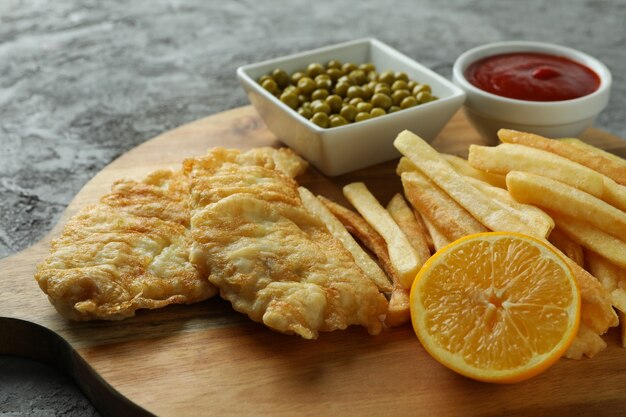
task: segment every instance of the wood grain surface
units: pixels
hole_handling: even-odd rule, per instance
[[[229,304],[218,297],[192,306],[173,306],[160,310],[139,312],[136,317],[119,322],[70,323],[57,314],[33,278],[35,265],[46,256],[50,239],[58,234],[66,219],[107,192],[117,178],[140,178],[151,170],[180,164],[184,158],[203,154],[211,146],[246,148],[279,144],[249,105],[206,118],[160,135],[125,154],[105,168],[84,187],[68,207],[61,222],[48,236],[27,250],[0,261],[0,353],[19,355],[56,364],[71,374],[98,409],[105,415],[142,415],[179,416],[183,415],[248,416],[336,415],[357,416],[396,415],[470,416],[583,414],[622,415],[626,412],[626,350],[619,347],[619,336],[614,330],[605,337],[610,347],[592,359],[576,361],[562,359],[544,374],[518,385],[491,385],[468,380],[439,365],[423,350],[409,326],[393,329],[373,338],[362,327],[322,334],[313,342],[276,333],[233,311]],[[341,186],[354,180],[364,181],[384,204],[401,187],[394,161],[331,179],[311,169],[298,181],[313,191],[342,202]],[[459,112],[433,144],[439,150],[466,156],[469,143],[483,143]],[[599,130],[590,129],[581,136],[586,141],[625,157],[626,141]]]

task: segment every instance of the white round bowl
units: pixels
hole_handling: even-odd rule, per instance
[[[610,71],[604,64],[592,56],[573,49],[553,44],[527,41],[511,41],[488,44],[471,49],[459,56],[453,67],[453,82],[467,94],[464,109],[467,118],[485,139],[492,143],[497,141],[496,132],[501,128],[506,128],[533,133],[552,138],[575,137],[587,128],[591,126],[596,117],[608,104],[612,79]],[[537,52],[566,57],[591,68],[600,77],[600,87],[592,93],[576,99],[545,102],[513,99],[496,95],[480,89],[469,82],[465,77],[465,71],[469,65],[483,58],[495,55],[516,52]]]

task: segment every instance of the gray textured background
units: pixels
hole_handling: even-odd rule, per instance
[[[168,129],[223,110],[248,103],[235,78],[235,69],[240,65],[337,42],[363,37],[376,37],[449,78],[455,57],[472,46],[499,40],[534,40],[552,42],[580,49],[603,60],[614,74],[612,99],[595,126],[626,138],[626,0],[589,0],[463,1],[439,0],[386,2],[365,0],[356,2],[318,1],[159,1],[0,0],[0,258],[22,250],[47,234],[80,187],[108,163],[127,150]],[[67,377],[49,367],[21,359],[0,356],[0,416],[73,416],[98,414]]]

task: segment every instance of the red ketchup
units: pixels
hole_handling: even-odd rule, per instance
[[[466,79],[476,87],[493,94],[514,99],[533,101],[558,101],[574,99],[590,94],[600,87],[600,78],[593,70],[577,62],[565,57],[533,52],[520,52],[491,56],[472,63],[465,72]]]

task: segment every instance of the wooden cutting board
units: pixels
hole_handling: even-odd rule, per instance
[[[213,146],[245,148],[279,144],[249,105],[206,118],[163,134],[135,148],[106,167],[87,184],[70,204],[58,226],[40,242],[20,253],[0,261],[0,353],[24,356],[55,364],[70,373],[97,408],[107,416],[155,414],[162,416],[204,415],[241,416],[343,415],[347,416],[406,415],[466,416],[583,414],[616,415],[626,414],[626,350],[619,347],[619,336],[615,330],[606,336],[609,347],[594,358],[577,361],[562,359],[544,374],[518,385],[491,385],[467,380],[441,366],[424,351],[408,325],[372,337],[362,327],[322,334],[315,342],[275,333],[233,311],[229,304],[218,297],[193,306],[173,306],[160,310],[139,312],[136,317],[119,322],[70,323],[59,316],[33,280],[34,266],[46,256],[50,239],[58,234],[65,220],[83,206],[96,201],[108,191],[113,181],[120,178],[139,178],[158,167],[177,166],[186,157],[200,155]],[[299,183],[342,203],[341,186],[354,180],[364,181],[384,204],[401,188],[394,161],[329,180],[311,168]],[[459,112],[433,144],[439,150],[466,156],[468,144],[482,142]],[[599,130],[589,129],[582,137],[585,141],[626,157],[626,141]]]

